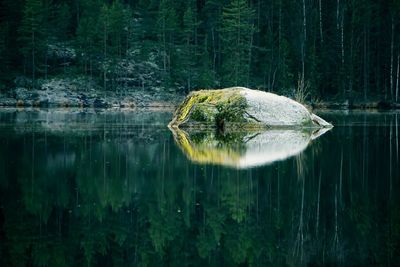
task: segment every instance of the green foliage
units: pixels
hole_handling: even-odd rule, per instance
[[[172,74],[173,70],[171,64],[172,58],[174,57],[175,41],[177,37],[178,18],[174,5],[173,1],[169,0],[161,0],[160,3],[158,12],[157,23],[158,30],[157,34],[159,43],[159,52],[162,59],[161,64],[164,74],[164,78],[166,82],[171,82]]]
[[[23,46],[21,50],[23,54],[27,57],[33,51],[38,47],[42,45],[44,34],[45,17],[44,6],[42,0],[27,0],[24,7],[23,16],[19,30],[19,39]]]
[[[51,11],[52,15],[49,20],[52,27],[49,28],[49,32],[51,33],[52,37],[56,37],[57,38],[61,41],[66,41],[70,40],[71,36],[71,28],[72,16],[69,5],[65,3],[61,3],[63,4],[55,5],[53,6]]]
[[[45,6],[42,0],[27,0],[24,7],[23,16],[20,26],[18,30],[19,41],[21,45],[21,52],[24,56],[26,64],[31,68],[33,87],[35,86],[35,77],[36,69],[38,65],[39,58],[41,57],[45,50],[46,43],[45,43],[47,31],[46,33],[45,28],[45,18],[46,20]]]
[[[210,55],[208,51],[207,44],[207,39],[204,40],[203,50],[200,56],[200,65],[198,69],[199,76],[198,79],[198,88],[214,88],[217,83],[216,79],[216,75],[214,71],[212,69],[212,64],[210,59]]]
[[[255,15],[255,11],[249,7],[247,0],[232,0],[229,6],[228,6],[223,9],[222,22],[221,37],[224,49],[223,52],[223,58],[224,62],[222,66],[223,72],[223,80],[226,85],[233,86],[244,85],[248,84],[248,76],[251,66],[250,56],[253,44],[253,36],[255,29],[254,21]]]

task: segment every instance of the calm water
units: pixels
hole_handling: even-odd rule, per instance
[[[108,112],[104,113],[55,110],[49,111],[30,111],[2,110],[0,114],[0,266],[188,266],[232,266],[237,265],[268,266],[330,265],[351,266],[400,266],[400,194],[399,149],[400,113],[352,113],[326,112],[319,115],[335,124],[335,128],[312,141],[308,134],[276,135],[272,138],[258,135],[262,140],[252,146],[241,143],[244,136],[218,138],[212,135],[192,136],[190,143],[196,147],[179,144],[166,126],[171,116],[171,111]],[[277,140],[273,144],[267,140]]]

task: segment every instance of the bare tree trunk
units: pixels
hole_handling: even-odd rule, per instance
[[[165,23],[165,19],[163,19],[163,31],[162,35],[163,41],[163,69],[164,75],[166,74],[167,66],[167,60],[166,43],[166,32],[165,34],[166,28]]]
[[[107,89],[106,85],[107,86],[106,82],[107,76],[107,43],[107,23],[109,22],[104,22],[104,37],[103,35],[104,41],[104,48],[103,46],[104,52],[104,63],[103,80],[104,78],[103,85],[105,91]]]
[[[306,23],[306,7],[305,0],[303,0],[303,33],[302,52],[302,75],[301,79],[302,81],[302,85],[304,88],[305,80],[305,56],[306,58],[305,51],[306,48],[305,48],[307,36]],[[302,89],[304,89],[303,87]]]
[[[189,93],[191,90],[191,66],[189,62],[188,70],[189,74],[188,72],[187,82],[187,86]],[[187,48],[185,49],[187,49],[187,53],[190,54],[191,50],[190,45],[190,35],[187,36],[186,44]],[[196,54],[195,52],[194,54]]]
[[[79,25],[80,15],[80,9],[79,0],[76,0],[76,15],[77,25]]]
[[[351,27],[350,34],[350,62],[349,87],[349,94],[351,98],[350,101],[352,101],[353,82],[353,71],[354,61],[353,57],[354,39],[354,28],[353,24],[354,16],[354,10],[352,10],[352,17],[350,27]],[[351,104],[350,102],[349,104]]]
[[[397,60],[397,71],[396,86],[395,100],[396,102],[398,101],[399,87],[399,65],[400,55],[400,51],[398,51]]]
[[[32,31],[32,86],[34,90],[35,88],[35,33],[36,32]]]
[[[344,72],[345,60],[344,39],[344,11],[343,9],[341,20],[341,79],[343,95],[345,95],[344,77]]]
[[[319,0],[319,25],[320,35],[321,43],[323,43],[323,32],[322,17],[322,5],[321,0]]]
[[[339,15],[340,11],[339,13],[340,7],[340,0],[337,0],[337,4],[336,17],[336,23],[337,31],[339,31]]]
[[[241,60],[242,54],[240,50],[239,49],[241,42],[241,9],[239,8],[238,20],[237,31],[237,41],[236,45],[237,57],[237,63],[235,67],[234,65],[235,75],[235,86],[239,85],[238,84],[239,68],[241,64]]]
[[[216,67],[217,55],[215,45],[216,47],[215,42],[215,37],[214,28],[212,28],[211,31],[212,36],[212,40],[213,56],[213,73],[217,72],[216,71]]]
[[[248,59],[248,65],[247,82],[247,86],[249,87],[250,78],[251,66],[252,51],[253,41],[254,30],[254,26],[252,26],[251,35],[249,44]]]
[[[390,67],[390,93],[392,100],[393,98],[393,71],[394,65],[393,67],[394,55],[394,19],[392,14],[391,25],[391,50]]]
[[[46,43],[45,59],[45,78],[47,81],[48,73],[48,53],[47,49],[48,51],[47,47],[48,47]]]
[[[278,66],[280,66],[281,58],[281,49],[282,31],[282,0],[280,0],[279,5],[279,11],[278,28]]]
[[[271,46],[271,52],[270,65],[268,77],[268,84],[269,90],[267,91],[273,91],[272,84],[272,77],[274,62],[274,53],[275,55],[274,48],[274,37],[273,39],[274,33],[273,21],[274,13],[274,7],[273,2],[272,0],[271,7],[271,12],[270,16],[269,25],[270,36],[272,37]]]
[[[367,30],[365,24],[364,26],[364,36],[363,53],[363,58],[364,62],[363,67],[363,77],[364,83],[363,88],[364,100],[366,100],[367,96],[367,80],[368,82],[367,75],[367,66],[368,62],[367,57]]]

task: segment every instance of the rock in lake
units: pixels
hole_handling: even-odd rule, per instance
[[[207,90],[195,91],[189,94],[176,110],[173,118],[169,125],[171,128],[206,128],[233,129],[240,128],[242,129],[263,128],[331,128],[332,125],[316,115],[308,111],[306,107],[299,103],[289,98],[271,93],[240,87],[235,87],[217,90]]]

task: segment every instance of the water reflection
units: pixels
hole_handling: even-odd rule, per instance
[[[239,169],[249,168],[269,164],[279,160],[283,160],[299,154],[309,145],[311,141],[317,138],[330,129],[325,128],[316,130],[309,129],[295,130],[291,129],[244,132],[228,132],[222,133],[215,131],[197,131],[191,130],[190,134],[183,130],[171,128],[176,143],[190,160],[197,163],[223,165]]]
[[[149,113],[144,114],[113,113],[66,115],[67,120],[60,119],[59,125],[71,122],[75,125],[86,124],[86,128],[62,132],[36,123],[37,112],[23,114],[30,118],[23,125],[15,119],[20,115],[13,113],[0,115],[0,266],[195,266],[347,266],[400,266],[400,184],[398,137],[399,117],[395,114],[324,114],[336,127],[295,156],[256,168],[235,169],[213,164],[196,164],[188,160],[176,145],[169,129],[157,125],[166,125],[172,114]],[[147,126],[142,120],[153,122],[153,126]]]

